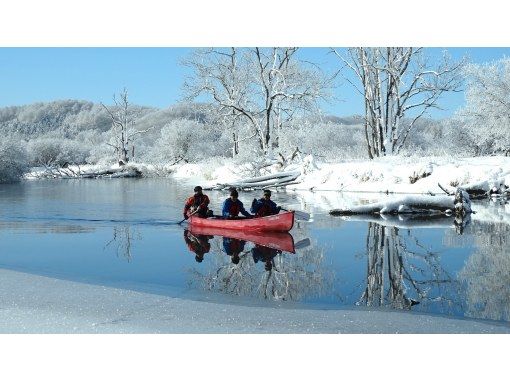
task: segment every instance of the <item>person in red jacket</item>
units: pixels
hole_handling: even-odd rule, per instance
[[[183,212],[183,218],[188,219],[191,214],[195,213],[194,215],[204,218],[208,217],[212,213],[208,209],[209,201],[210,203],[208,196],[202,193],[202,187],[197,185],[194,189],[194,195],[190,197],[186,200]]]

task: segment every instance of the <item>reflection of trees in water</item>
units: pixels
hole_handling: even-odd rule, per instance
[[[311,296],[318,296],[330,291],[333,285],[333,272],[330,268],[323,265],[324,250],[313,248],[313,244],[295,254],[279,253],[274,258],[274,265],[270,271],[265,271],[263,263],[255,263],[250,247],[252,243],[247,243],[246,248],[239,256],[239,261],[238,265],[231,263],[231,258],[221,251],[219,244],[220,239],[216,238],[216,242],[211,267],[204,275],[195,269],[191,270],[190,285],[210,291],[214,291],[241,296],[254,296],[265,299],[284,300],[298,300]]]
[[[471,317],[510,321],[510,225],[505,223],[478,223],[473,231],[475,244],[478,248],[468,259],[464,267],[459,273],[459,278],[465,286],[467,310],[466,314]]]
[[[409,309],[418,302],[425,304],[432,302],[439,303],[445,311],[450,312],[455,303],[458,284],[440,264],[440,255],[421,244],[412,234],[412,230],[407,230],[407,237],[396,227],[385,226],[369,221],[366,243],[367,255],[367,278],[366,287],[358,303],[368,306],[379,306],[388,305],[393,308],[402,309]]]
[[[112,247],[115,251],[118,258],[122,256],[129,262],[130,262],[132,258],[132,246],[134,240],[141,240],[141,234],[136,230],[131,231],[131,226],[117,226],[113,228],[113,236],[111,240],[105,245],[104,249]]]

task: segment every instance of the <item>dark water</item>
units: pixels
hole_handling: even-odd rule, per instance
[[[305,202],[313,213],[313,221],[297,223],[291,233],[296,248],[294,253],[277,249],[286,237],[276,237],[270,247],[229,237],[191,234],[175,223],[182,218],[182,202],[195,184],[184,186],[167,179],[113,180],[38,181],[0,186],[0,267],[34,274],[168,295],[225,302],[286,307],[340,308],[345,307],[402,309],[418,312],[506,321],[510,321],[510,210],[508,205],[485,202],[476,205],[477,213],[468,225],[455,227],[452,218],[425,222],[418,220],[360,220],[348,221],[327,215],[330,205],[313,207],[297,194],[278,193],[273,197],[276,202],[290,208],[302,208]],[[217,212],[226,193],[210,192],[212,206]],[[240,197],[248,207],[256,193],[242,193]]]

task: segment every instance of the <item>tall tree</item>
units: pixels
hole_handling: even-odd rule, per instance
[[[184,88],[187,100],[192,100],[204,94],[215,103],[223,117],[229,121],[224,124],[233,130],[234,150],[237,143],[246,139],[255,138],[262,152],[268,154],[277,143],[275,136],[279,128],[294,117],[296,113],[304,113],[318,110],[318,100],[326,97],[330,81],[314,66],[305,67],[305,63],[299,60],[296,55],[298,48],[255,48],[248,49],[204,49],[195,51],[184,63],[193,70],[193,75],[186,80]],[[250,133],[240,138],[234,127],[240,124],[249,126]]]
[[[139,115],[132,107],[128,99],[128,92],[125,87],[119,94],[118,99],[116,95],[113,96],[114,106],[112,107],[108,107],[102,103],[101,104],[108,114],[111,120],[112,126],[111,130],[113,135],[112,142],[107,142],[106,144],[114,148],[117,155],[119,164],[122,165],[126,164],[129,160],[129,150],[131,150],[131,157],[134,157],[134,147],[133,142],[138,135],[145,133],[154,128],[150,127],[144,130],[139,130],[135,129],[136,120]]]
[[[365,137],[368,154],[370,158],[395,154],[399,153],[416,123],[431,108],[438,108],[438,101],[442,94],[449,91],[459,91],[461,80],[460,68],[464,62],[452,63],[446,53],[442,56],[442,61],[433,69],[423,56],[423,48],[389,47],[382,48],[378,47],[368,48],[348,48],[346,56],[333,49],[333,51],[356,76],[361,86],[346,77],[363,97],[365,109]]]

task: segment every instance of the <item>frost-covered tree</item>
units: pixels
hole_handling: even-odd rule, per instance
[[[317,101],[326,95],[329,82],[314,65],[307,66],[296,57],[297,48],[258,48],[244,49],[232,48],[230,49],[205,49],[197,50],[183,63],[192,69],[193,75],[187,79],[184,86],[186,99],[191,100],[205,94],[218,108],[220,113],[226,121],[225,126],[232,128],[234,148],[235,153],[237,144],[240,140],[255,138],[262,152],[267,155],[277,143],[278,128],[296,115],[318,110]],[[239,125],[248,127],[249,132],[241,137],[237,129]]]
[[[346,56],[333,49],[333,51],[341,60],[355,75],[360,85],[345,77],[353,85],[363,98],[365,109],[365,137],[368,154],[370,158],[395,154],[399,153],[419,119],[431,108],[438,107],[438,101],[442,94],[448,91],[458,91],[461,81],[460,69],[462,62],[452,63],[445,52],[441,62],[435,67],[431,67],[424,58],[422,48],[391,47],[379,48],[381,47],[361,48],[348,48]]]
[[[17,137],[9,137],[0,139],[0,183],[14,182],[20,179],[28,167],[25,147],[23,145]]]
[[[469,142],[474,148],[474,153],[478,155],[500,153],[510,156],[510,58],[504,58],[489,64],[468,64],[463,71],[467,81],[466,94],[466,106],[459,111],[453,119],[452,129],[456,128],[455,133],[461,140],[463,135],[469,135]]]
[[[15,133],[25,138],[30,138],[41,137],[51,132],[54,137],[69,138],[73,138],[81,131],[92,129],[97,129],[103,131],[110,129],[110,123],[108,115],[100,105],[89,102],[74,100],[62,100],[45,103],[34,103],[29,105],[0,108],[0,127],[6,134]]]
[[[113,99],[115,106],[113,107],[108,107],[101,103],[101,104],[108,114],[111,120],[112,126],[112,137],[111,142],[107,142],[107,145],[113,147],[118,157],[118,161],[121,165],[126,164],[129,160],[128,154],[131,153],[132,158],[134,155],[134,147],[133,142],[139,135],[147,132],[152,129],[152,127],[142,130],[137,130],[135,127],[136,120],[141,115],[133,108],[128,99],[128,92],[125,87],[120,93],[118,97],[114,95]]]
[[[66,164],[85,164],[90,152],[90,146],[87,146],[77,141],[69,139],[65,139],[54,137],[43,137],[28,141],[27,148],[30,166],[42,166],[48,168],[58,166],[62,166]]]
[[[337,160],[340,158],[362,158],[364,153],[363,149],[364,145],[363,127],[359,124],[348,125],[336,123],[329,121],[323,121],[317,118],[309,118],[305,119],[301,118],[288,123],[281,128],[279,139],[279,146],[281,150],[288,152],[298,151],[303,155],[311,154],[315,157],[319,158],[323,161],[332,160]]]
[[[221,133],[212,127],[194,121],[181,119],[183,120],[175,120],[165,125],[160,131],[160,135],[155,144],[149,151],[147,160],[156,163],[173,163],[181,161],[194,161],[208,158],[216,156],[228,156],[228,143],[225,139],[221,137]]]

